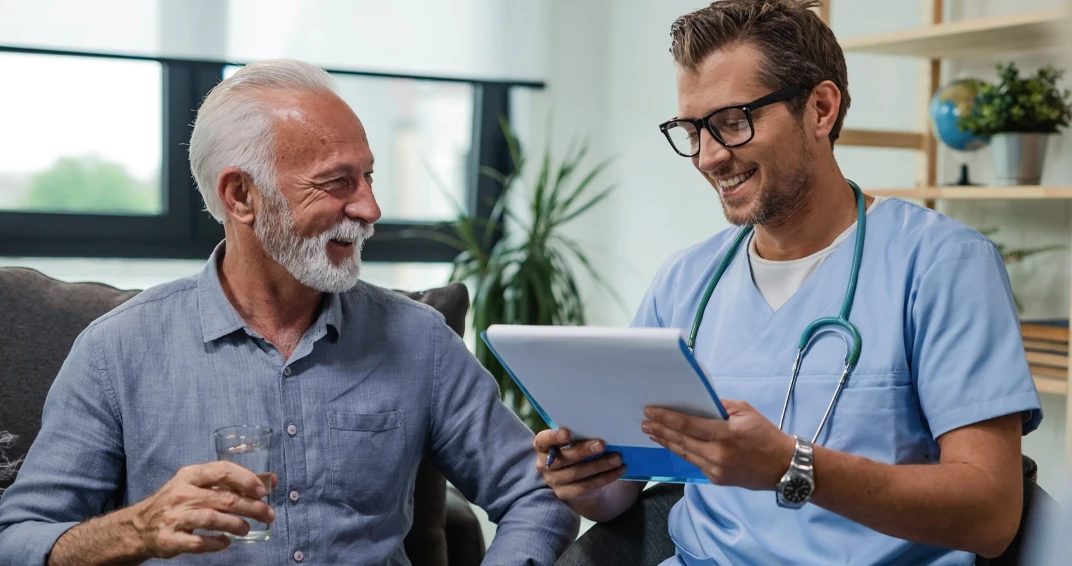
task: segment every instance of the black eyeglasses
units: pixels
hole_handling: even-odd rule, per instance
[[[797,84],[786,87],[746,104],[717,109],[701,119],[673,119],[663,123],[659,127],[675,151],[681,156],[692,157],[698,155],[700,147],[700,129],[705,127],[717,142],[729,148],[741,146],[751,141],[754,136],[754,127],[752,113],[757,109],[776,103],[791,100],[805,87]]]

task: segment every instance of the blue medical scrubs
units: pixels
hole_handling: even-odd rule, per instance
[[[887,199],[868,214],[859,282],[851,315],[862,336],[862,355],[819,441],[825,447],[892,464],[926,464],[940,461],[937,438],[950,430],[1011,413],[1022,413],[1024,435],[1037,428],[1042,417],[1039,398],[1026,362],[1016,310],[1003,260],[995,246],[975,230],[933,211],[898,199]],[[670,532],[678,551],[665,565],[813,565],[852,564],[971,565],[974,555],[917,544],[884,535],[812,504],[796,511],[777,507],[773,491],[752,491],[731,487],[690,484],[670,515]],[[845,293],[855,239],[853,234],[837,247],[800,289],[775,313],[753,283],[746,249],[742,245],[714,292],[696,339],[696,355],[711,375],[719,397],[747,401],[774,423],[778,422],[799,338],[806,325],[817,318],[837,315]],[[634,326],[676,327],[688,331],[705,288],[738,229],[734,227],[671,257],[658,272],[635,318]],[[837,333],[823,333],[815,339],[804,360],[783,431],[812,438],[844,367],[845,343]],[[827,488],[819,471],[817,489]]]

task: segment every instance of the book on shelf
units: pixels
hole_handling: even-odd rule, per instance
[[[1065,347],[1067,348],[1070,336],[1069,319],[1043,319],[1033,320],[1029,319],[1021,321],[1021,326],[1022,334],[1025,339],[1029,339],[1058,342],[1063,342]]]
[[[1056,378],[1067,379],[1069,364],[1069,342],[1070,336],[1068,319],[1046,319],[1042,320],[1021,320],[1021,327],[1024,347],[1031,373],[1035,375]]]

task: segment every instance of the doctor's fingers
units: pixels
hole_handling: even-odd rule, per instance
[[[560,488],[569,487],[571,491],[579,490],[583,493],[604,485],[597,477],[609,472],[617,470],[624,474],[624,468],[620,455],[614,454],[609,454],[603,457],[582,462],[559,469],[543,471],[543,475],[547,484],[559,494]]]
[[[538,458],[537,467],[541,470],[556,470],[572,466],[588,458],[602,454],[605,448],[603,442],[596,440],[592,440],[561,449],[550,467],[546,467],[546,460],[547,454],[538,452]]]
[[[649,426],[649,438],[663,446],[668,448],[684,458],[686,453],[695,455],[699,458],[711,463],[717,464],[726,452],[725,446],[717,440],[711,441],[696,438],[655,423]]]
[[[568,429],[558,429],[556,430],[544,430],[536,434],[533,440],[533,449],[539,454],[546,458],[547,454],[552,447],[559,447],[569,444],[572,435]]]
[[[675,431],[702,440],[717,440],[724,437],[728,430],[728,425],[726,421],[705,418],[687,415],[672,410],[650,408],[645,411],[645,415],[649,420],[642,423],[642,431],[647,434],[652,434],[652,430],[656,427]]]
[[[563,501],[569,501],[590,498],[599,494],[600,490],[617,481],[625,474],[626,469],[624,465],[588,478],[581,481],[568,484],[564,486],[552,487],[553,492],[557,498]]]
[[[688,462],[698,467],[713,483],[721,484],[728,459],[728,451],[718,443],[706,442],[682,435],[675,435],[671,438],[652,436],[650,438],[679,456]]]

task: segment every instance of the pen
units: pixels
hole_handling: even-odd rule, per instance
[[[553,464],[554,460],[558,455],[559,451],[559,447],[555,446],[552,446],[549,451],[547,459],[545,464],[545,468],[549,468]]]

